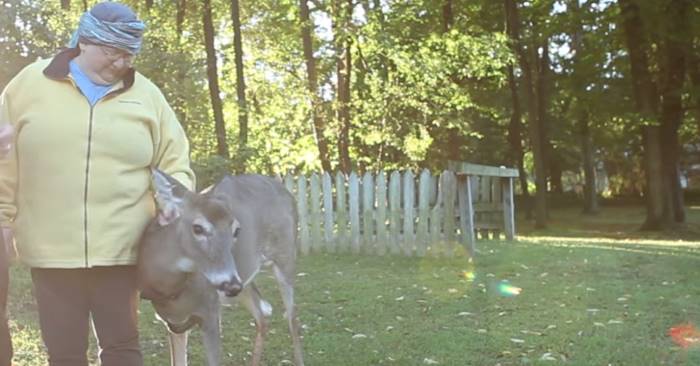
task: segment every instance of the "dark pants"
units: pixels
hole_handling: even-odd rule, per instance
[[[0,366],[8,366],[11,364],[12,354],[12,350],[11,339],[8,327],[6,310],[8,290],[9,278],[9,264],[2,235],[0,232]]]
[[[33,268],[31,271],[38,308],[42,337],[47,348],[50,366],[88,366],[87,355],[89,339],[89,324],[92,319],[100,350],[99,356],[102,366],[142,366],[143,362],[139,344],[137,325],[137,311],[138,303],[136,266],[109,266],[84,269],[45,269]]]

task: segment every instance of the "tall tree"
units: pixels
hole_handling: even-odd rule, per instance
[[[240,167],[238,167],[241,172],[245,171],[246,167],[248,132],[248,110],[246,98],[246,87],[244,73],[242,41],[239,0],[231,0],[231,15],[234,31],[234,47],[236,71],[236,83],[238,110],[239,134],[239,141]]]
[[[179,43],[182,37],[183,31],[183,26],[186,14],[187,0],[176,0],[176,34]]]
[[[61,8],[64,10],[69,10],[70,8],[70,0],[61,0]]]
[[[519,94],[518,81],[515,74],[515,65],[511,63],[507,66],[508,82],[511,100],[511,112],[508,127],[508,140],[512,162],[517,166],[519,173],[519,179],[522,195],[527,207],[526,211],[529,219],[532,213],[528,184],[528,174],[525,168],[524,159],[524,150],[522,144],[523,136],[522,113]],[[506,32],[513,40],[515,35],[514,30],[510,28],[515,25],[506,18],[504,22]],[[509,6],[506,2],[505,6]]]
[[[584,79],[586,76],[582,75],[582,58],[585,53],[583,39],[582,10],[579,5],[579,0],[571,0],[566,4],[571,8],[572,18],[571,43],[571,49],[573,52],[573,65],[572,76],[574,79],[572,86],[574,90],[572,91],[575,96],[575,116],[579,134],[584,175],[584,201],[583,214],[597,214],[599,211],[598,196],[596,188],[595,162],[593,142],[591,132],[588,105],[584,100],[586,92],[586,83]]]
[[[641,13],[643,4],[633,0],[620,0],[621,17],[629,55],[633,91],[639,115],[644,119],[641,129],[644,148],[646,218],[642,228],[652,230],[667,228],[674,221],[680,221],[684,219],[682,200],[677,197],[681,187],[674,188],[677,184],[677,152],[680,147],[677,140],[677,129],[682,119],[680,99],[680,87],[685,76],[683,49],[673,38],[682,36],[680,30],[686,27],[684,17],[684,0],[671,0],[661,16],[673,26],[664,32],[666,36],[661,41],[661,48],[666,49],[665,58],[656,68],[660,74],[656,79],[666,81],[658,86],[651,70],[652,65],[649,54],[653,49],[650,45],[651,31],[643,22]],[[661,94],[663,101],[659,101]]]
[[[662,155],[665,179],[668,190],[666,195],[668,203],[665,207],[673,212],[665,212],[665,216],[672,216],[675,222],[685,222],[685,214],[683,192],[680,183],[680,147],[678,132],[683,120],[684,110],[683,111],[682,91],[686,70],[686,48],[691,45],[688,41],[689,33],[688,15],[691,9],[689,0],[671,0],[666,9],[667,29],[663,29],[664,39],[663,71],[665,75],[661,88],[661,114],[660,118]]]
[[[308,91],[311,102],[311,111],[312,115],[314,136],[318,147],[319,157],[322,167],[324,171],[331,171],[331,167],[327,140],[325,136],[325,124],[322,118],[322,114],[320,102],[320,98],[318,94],[318,81],[315,58],[313,54],[312,29],[312,22],[310,18],[310,13],[307,0],[300,0],[299,4],[303,52],[307,70],[307,79]]]
[[[333,5],[335,18],[333,23],[335,50],[336,48],[337,98],[337,119],[340,130],[338,142],[340,170],[349,175],[352,168],[349,152],[350,141],[349,139],[351,119],[350,113],[352,57],[351,19],[353,10],[353,0],[333,0]]]
[[[531,60],[537,60],[537,55],[536,50],[526,50],[520,38],[520,22],[517,5],[515,0],[505,0],[505,9],[509,32],[521,70],[523,74],[523,87],[525,91],[528,108],[529,130],[530,143],[533,156],[535,171],[535,181],[536,189],[534,206],[535,220],[535,228],[546,228],[547,217],[546,204],[546,175],[544,152],[542,148],[542,135],[538,110],[537,97],[537,88],[536,81],[533,75],[536,67]]]
[[[207,74],[210,98],[215,121],[215,127],[217,143],[217,154],[227,159],[230,157],[226,134],[226,131],[218,77],[217,60],[216,50],[214,44],[214,31],[212,17],[211,0],[204,0],[202,13],[203,19],[204,41],[207,57]]]
[[[442,7],[443,32],[447,32],[451,29],[454,22],[453,5],[453,0],[445,0]]]
[[[512,159],[519,171],[519,179],[521,190],[527,205],[529,205],[530,197],[528,185],[528,174],[525,168],[524,161],[524,153],[522,143],[522,132],[523,128],[522,123],[522,114],[519,95],[518,94],[518,86],[514,71],[513,65],[508,65],[508,80],[511,99],[511,115],[508,127],[508,140]],[[531,210],[526,210],[530,214]]]
[[[551,192],[563,194],[562,177],[562,168],[560,159],[555,153],[555,149],[550,140],[549,136],[550,124],[549,107],[551,95],[552,73],[550,67],[550,38],[546,36],[539,46],[532,47],[532,54],[533,63],[537,65],[536,81],[535,86],[538,125],[543,158]],[[547,186],[545,177],[545,187]]]

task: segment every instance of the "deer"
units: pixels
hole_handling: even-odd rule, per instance
[[[259,175],[226,175],[218,183],[199,193],[191,191],[166,173],[154,169],[152,177],[157,214],[145,229],[140,242],[138,261],[139,286],[142,299],[150,300],[158,318],[167,326],[170,349],[171,366],[187,366],[187,341],[189,331],[196,326],[200,327],[208,366],[220,366],[221,353],[220,322],[222,305],[230,305],[237,301],[248,310],[255,320],[256,333],[250,365],[257,366],[261,361],[264,341],[272,308],[255,285],[255,278],[264,266],[271,266],[280,291],[293,347],[295,366],[304,366],[299,323],[295,309],[294,294],[297,248],[297,214],[295,199],[278,179]]]

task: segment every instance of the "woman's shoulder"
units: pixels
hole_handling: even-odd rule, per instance
[[[164,98],[163,94],[161,90],[155,83],[145,76],[137,71],[136,71],[134,75],[134,82],[133,87],[137,88],[141,91],[151,96],[156,99],[160,99]]]

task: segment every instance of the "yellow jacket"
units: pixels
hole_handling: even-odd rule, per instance
[[[135,264],[137,257],[137,246],[139,238],[155,211],[150,184],[150,168],[155,167],[171,175],[190,188],[194,187],[194,174],[190,168],[188,143],[184,132],[160,90],[150,81],[133,70],[92,108],[69,76],[68,62],[78,54],[77,49],[66,49],[52,59],[38,61],[22,70],[7,86],[0,97],[0,123],[13,123],[16,132],[15,146],[6,159],[0,159],[0,225],[13,225],[20,260],[31,267],[56,268],[80,268],[97,266]]]

